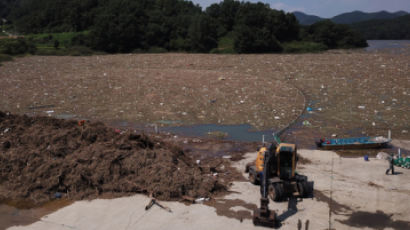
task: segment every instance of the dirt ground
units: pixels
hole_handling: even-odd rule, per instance
[[[402,182],[410,180],[410,170],[397,168],[398,175],[385,175],[384,172],[388,165],[386,161],[373,158],[366,162],[361,158],[345,158],[338,156],[335,152],[312,150],[299,150],[300,155],[313,161],[308,164],[300,165],[300,172],[306,175],[315,182],[315,198],[299,200],[293,209],[288,209],[288,202],[275,203],[270,202],[270,208],[276,211],[282,222],[281,229],[296,229],[300,219],[303,230],[308,222],[309,229],[410,229],[408,202],[410,195],[410,185]],[[80,201],[57,211],[28,226],[16,226],[9,229],[100,229],[192,229],[224,229],[228,228],[241,229],[263,229],[253,226],[251,219],[253,211],[259,204],[260,195],[258,186],[253,185],[246,181],[235,181],[230,189],[232,193],[201,204],[188,205],[177,202],[161,202],[160,204],[170,208],[172,212],[168,212],[158,206],[154,206],[146,212],[144,207],[149,203],[149,199],[145,196],[138,195],[134,196],[107,200],[99,199],[88,202]],[[246,163],[253,160],[256,153],[252,152],[245,155],[243,160],[233,163],[238,170],[242,171]]]
[[[316,54],[223,55],[181,54],[133,54],[79,57],[42,57],[36,56],[20,58],[13,62],[4,63],[0,72],[0,110],[18,113],[37,114],[48,114],[63,118],[83,118],[105,121],[125,121],[143,124],[152,123],[163,125],[210,123],[217,124],[250,124],[259,129],[279,129],[284,127],[301,113],[305,104],[313,110],[301,119],[308,122],[304,127],[304,135],[314,132],[318,136],[337,134],[339,136],[372,135],[386,135],[388,129],[392,129],[393,137],[408,139],[410,135],[410,78],[410,51],[397,54],[359,51],[332,51]]]

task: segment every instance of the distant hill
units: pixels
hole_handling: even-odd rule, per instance
[[[362,34],[363,37],[368,40],[404,40],[402,39],[410,40],[410,14],[392,19],[382,19],[365,21],[356,23],[349,25],[352,29]]]
[[[341,14],[331,18],[332,21],[338,24],[350,24],[364,21],[382,19],[392,19],[403,16],[408,14],[408,13],[404,11],[400,11],[392,13],[386,11],[382,11],[373,13],[367,13],[359,11],[353,11],[353,12]]]
[[[314,15],[309,15],[302,12],[295,11],[293,13],[299,22],[299,24],[304,25],[310,25],[322,20],[324,20],[325,19]]]
[[[354,12],[344,13],[330,18],[331,21],[338,24],[350,24],[365,21],[373,20],[392,19],[403,16],[408,15],[408,13],[404,11],[400,11],[392,13],[385,11],[376,12],[372,13],[367,13],[359,11],[352,11]],[[301,12],[292,12],[298,20],[301,25],[310,25],[325,19],[317,16],[311,15],[306,14]]]

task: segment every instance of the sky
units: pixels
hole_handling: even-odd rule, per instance
[[[326,18],[330,18],[339,14],[359,10],[365,12],[375,12],[383,10],[394,12],[402,10],[410,12],[410,0],[260,0],[259,1],[269,4],[271,8],[283,10],[287,12],[300,11],[309,14],[311,14]],[[220,2],[220,0],[190,0],[193,2],[200,5],[204,8],[214,3]],[[248,0],[246,1],[257,2],[259,0]]]

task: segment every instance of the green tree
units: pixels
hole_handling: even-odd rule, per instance
[[[323,20],[312,25],[307,28],[307,34],[308,40],[326,45],[329,49],[340,48],[344,48],[363,47],[367,46],[367,42],[359,35],[361,34],[356,33],[350,29],[347,25],[336,24],[329,20]]]
[[[132,52],[134,49],[145,48],[144,40],[143,39],[144,29],[147,23],[147,17],[144,12],[143,4],[140,1],[124,0],[122,1],[109,1],[100,10],[96,19],[96,23],[91,31],[90,35],[92,39],[91,42],[93,48],[99,50],[103,50],[110,53],[121,52]]]
[[[59,41],[58,40],[54,40],[54,48],[57,49],[59,48]]]
[[[201,16],[195,17],[189,29],[188,37],[190,44],[190,50],[197,52],[208,52],[213,48],[217,47],[217,27],[213,19],[206,15],[199,15]]]
[[[0,53],[12,55],[16,55],[29,53],[34,54],[36,50],[36,48],[32,42],[23,38],[19,38],[17,39],[0,39]]]
[[[241,5],[242,4],[238,1],[232,0],[225,0],[217,4],[213,4],[209,6],[206,10],[206,14],[213,18],[216,22],[218,26],[218,36],[220,37],[225,35],[230,31],[232,31],[236,23],[236,19],[237,13]]]
[[[268,5],[260,3],[255,4],[251,3],[243,3],[238,12],[236,25],[234,28],[234,49],[239,53],[260,53],[281,52],[282,48],[276,36],[278,29],[277,22],[281,20],[277,18],[277,12],[270,9]]]

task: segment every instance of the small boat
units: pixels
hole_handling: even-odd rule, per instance
[[[316,142],[316,144],[319,148],[327,150],[342,149],[358,149],[379,148],[386,147],[391,141],[390,134],[390,130],[389,133],[388,138],[382,136],[372,137],[360,137],[346,138],[342,138],[320,139],[320,140]]]

